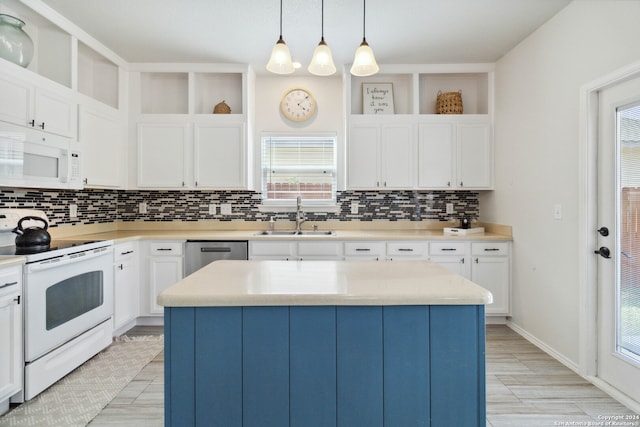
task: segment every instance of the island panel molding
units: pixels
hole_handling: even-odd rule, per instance
[[[165,307],[165,425],[169,427],[206,425],[278,427],[325,427],[340,425],[482,426],[486,423],[484,305],[426,306],[277,306],[255,307]]]

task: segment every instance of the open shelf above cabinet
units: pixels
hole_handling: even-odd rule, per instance
[[[377,114],[366,114],[363,99],[363,84],[391,84],[393,92],[394,115],[436,115],[436,103],[438,92],[454,92],[461,91],[463,104],[463,115],[490,115],[492,111],[493,71],[491,64],[469,64],[439,65],[416,66],[408,65],[381,66],[381,71],[377,75],[366,77],[358,77],[347,75],[346,80],[347,111],[353,116],[373,116]]]
[[[72,45],[73,41],[71,35],[50,21],[23,4],[15,0],[8,0],[0,4],[0,13],[14,16],[25,22],[23,29],[33,41],[34,47],[34,55],[27,69],[39,75],[64,86],[68,88],[72,88],[71,67]]]
[[[216,105],[223,101],[231,108],[231,115],[240,115],[244,114],[243,73],[239,72],[183,72],[145,71],[140,73],[140,114],[184,114],[211,115]]]
[[[488,85],[488,73],[435,73],[433,74],[419,74],[419,114],[436,114],[436,103],[438,92],[454,92],[461,91],[462,95],[463,110],[463,114],[488,114],[489,110]]]
[[[81,42],[78,42],[78,91],[83,94],[114,108],[118,108],[119,102],[119,67],[111,61]]]
[[[188,73],[184,72],[143,72],[140,76],[141,113],[146,114],[188,114]]]

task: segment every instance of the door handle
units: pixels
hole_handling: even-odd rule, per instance
[[[602,246],[604,247],[601,247],[597,250],[594,251],[595,254],[598,254],[604,258],[608,259],[611,258],[610,254],[610,250],[606,247]]]
[[[602,227],[597,230],[596,230],[601,236],[606,237],[609,235],[609,229],[606,227]]]

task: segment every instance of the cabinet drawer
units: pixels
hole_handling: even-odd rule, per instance
[[[150,245],[150,253],[152,256],[173,255],[182,255],[183,251],[183,242],[151,242]]]
[[[430,242],[429,253],[431,255],[464,255],[466,252],[466,243],[462,242]]]
[[[0,270],[0,295],[6,295],[21,292],[21,282],[22,270],[21,266],[14,266],[12,267],[8,267]]]
[[[250,256],[294,256],[296,251],[296,246],[295,242],[289,241],[277,241],[273,242],[250,242]]]
[[[476,242],[471,245],[472,249],[472,253],[474,256],[479,255],[500,255],[504,256],[509,254],[509,242]]]
[[[298,254],[300,257],[311,256],[342,257],[342,242],[326,242],[316,241],[314,242],[298,242]]]
[[[137,251],[136,244],[135,242],[129,242],[125,243],[119,244],[114,247],[114,259],[117,260],[130,257],[135,256]],[[154,255],[158,255],[155,252]]]
[[[428,244],[424,242],[388,242],[387,245],[387,256],[400,257],[404,256],[409,257],[426,257],[427,253]]]
[[[377,257],[381,257],[385,255],[386,247],[385,242],[345,242],[344,247],[345,256],[358,256]]]

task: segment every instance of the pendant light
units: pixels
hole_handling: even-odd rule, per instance
[[[280,35],[278,40],[272,51],[270,59],[266,66],[268,71],[278,74],[288,74],[293,73],[294,69],[290,52],[282,37],[282,0],[280,0]]]
[[[334,64],[331,51],[324,39],[324,0],[321,1],[322,8],[321,17],[321,41],[314,51],[311,63],[308,67],[308,71],[312,74],[320,76],[328,76],[333,74],[336,72],[336,68]]]
[[[372,50],[366,41],[365,32],[365,26],[366,0],[364,0],[363,13],[363,38],[362,42],[356,51],[354,61],[350,71],[353,76],[369,76],[375,74],[380,70],[377,64]]]

